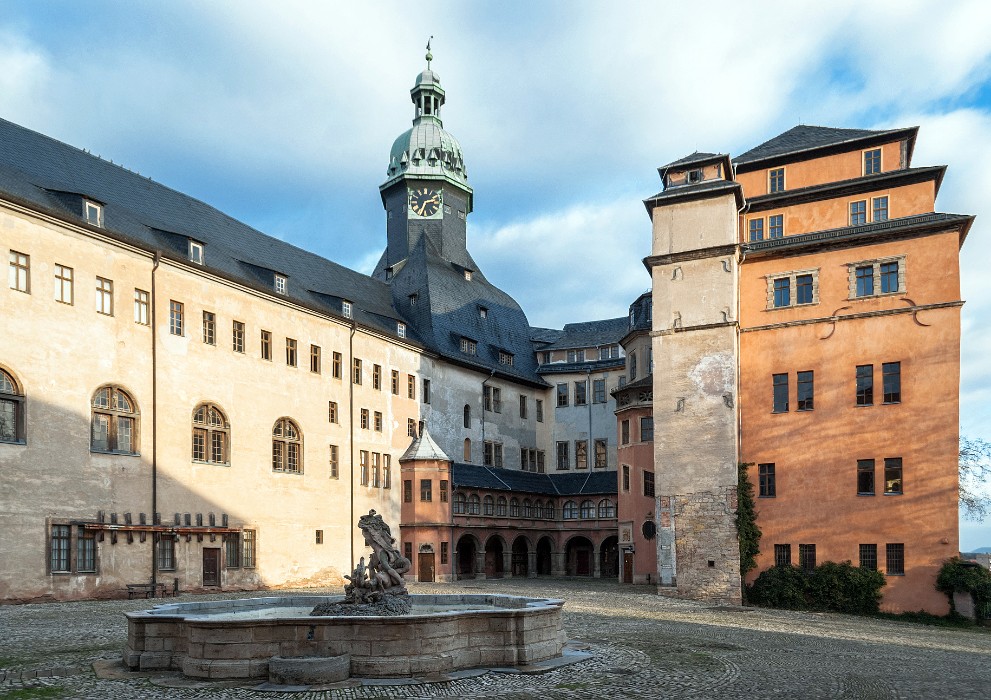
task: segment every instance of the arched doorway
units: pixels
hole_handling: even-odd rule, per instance
[[[611,536],[604,539],[600,546],[600,576],[603,578],[613,578],[618,579],[619,569],[619,561],[618,536]]]
[[[593,555],[594,549],[591,541],[584,537],[580,536],[576,536],[569,540],[566,546],[566,575],[571,576],[593,576]]]
[[[457,573],[459,579],[471,579],[475,578],[477,573],[476,568],[477,550],[475,538],[470,535],[464,535],[457,541]]]
[[[524,577],[528,575],[529,545],[525,537],[521,535],[517,537],[513,543],[512,550],[512,575]]]
[[[536,573],[539,575],[551,575],[553,571],[552,556],[553,546],[550,538],[545,536],[538,541],[536,549]]]
[[[485,548],[485,574],[486,578],[502,578],[504,574],[504,547],[502,539],[496,535],[492,535],[486,543]]]

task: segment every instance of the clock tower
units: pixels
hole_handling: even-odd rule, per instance
[[[472,208],[472,190],[468,183],[462,151],[459,142],[442,127],[441,111],[446,99],[438,74],[431,70],[432,55],[427,44],[427,68],[418,75],[410,93],[414,108],[413,126],[396,139],[391,149],[386,180],[379,188],[387,217],[387,248],[374,273],[376,277],[390,279],[394,271],[405,262],[418,247],[423,246],[427,254],[469,269],[473,267],[466,248],[466,219]]]

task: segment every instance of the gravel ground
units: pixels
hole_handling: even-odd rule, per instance
[[[612,582],[556,579],[506,580],[410,585],[411,592],[490,592],[564,598],[564,627],[575,645],[592,653],[591,659],[540,675],[490,674],[443,683],[364,686],[274,695],[296,698],[335,698],[468,697],[565,699],[584,698],[991,698],[991,630],[946,628],[841,615],[717,607],[659,597],[646,587],[620,586]],[[272,698],[273,693],[256,690],[257,683],[206,683],[189,681],[176,674],[129,674],[116,669],[126,640],[125,611],[149,608],[149,600],[119,600],[0,606],[0,697],[125,699],[138,698]],[[232,597],[224,593],[216,596],[180,596],[179,600]],[[117,673],[94,673],[93,664]],[[271,591],[238,595],[271,595]],[[306,590],[310,594],[339,592]]]

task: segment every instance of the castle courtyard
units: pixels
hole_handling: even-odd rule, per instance
[[[991,630],[961,629],[841,615],[705,605],[656,596],[652,587],[621,586],[612,581],[543,578],[464,581],[453,584],[410,584],[411,592],[500,593],[564,598],[564,623],[571,649],[592,654],[589,659],[543,673],[469,673],[441,682],[368,683],[358,681],[285,693],[257,681],[212,683],[191,681],[176,673],[128,673],[119,661],[128,633],[123,612],[144,609],[157,601],[113,600],[0,606],[0,697],[129,699],[134,698],[430,698],[434,697],[561,698],[987,698],[991,681]],[[178,600],[235,597],[230,593],[213,596],[180,596]],[[271,593],[262,591],[244,595],[261,596]]]

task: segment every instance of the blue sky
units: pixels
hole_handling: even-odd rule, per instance
[[[476,205],[469,224],[469,246],[486,275],[520,301],[533,325],[560,326],[568,322],[625,315],[628,303],[650,285],[640,259],[649,253],[650,225],[641,201],[660,188],[655,167],[696,150],[739,153],[799,123],[861,128],[921,125],[914,163],[950,165],[936,209],[979,216],[962,252],[963,326],[961,432],[991,440],[991,291],[991,169],[991,3],[894,1],[648,3],[532,2],[329,3],[303,0],[145,3],[10,1],[0,19],[0,116],[96,153],[211,204],[257,228],[352,267],[369,272],[384,246],[384,217],[377,187],[384,179],[390,145],[413,119],[408,90],[422,67],[426,37],[434,35],[434,66],[448,94],[443,121],[463,147]],[[991,546],[991,524],[961,523],[962,547]]]

